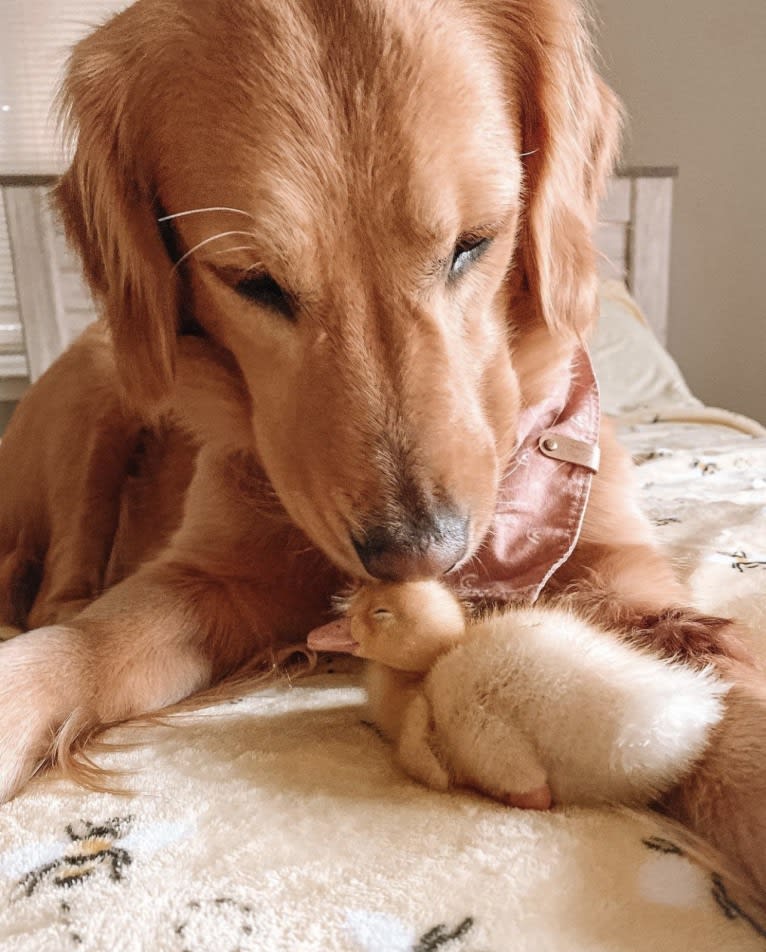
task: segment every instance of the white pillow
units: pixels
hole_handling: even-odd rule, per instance
[[[610,280],[602,283],[599,290],[600,306],[600,320],[590,343],[592,360],[600,388],[604,413],[618,415],[656,408],[697,408],[703,405],[691,393],[678,366],[652,331],[641,310],[622,281]]]

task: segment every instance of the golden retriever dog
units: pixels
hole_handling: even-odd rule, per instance
[[[331,598],[351,580],[431,578],[459,570],[477,555],[493,518],[501,478],[513,461],[520,417],[573,374],[573,357],[596,316],[596,279],[591,232],[618,138],[619,108],[594,70],[584,17],[574,0],[139,0],[75,47],[62,98],[77,150],[54,196],[103,315],[22,400],[0,449],[0,622],[26,631],[0,646],[0,799],[12,798],[43,763],[65,761],[72,746],[100,726],[161,709],[235,674],[266,649],[303,641],[310,629],[330,619]],[[749,660],[731,623],[696,614],[633,501],[629,464],[605,423],[600,438],[601,459],[577,546],[547,584],[542,599],[566,604],[622,636],[700,666],[714,663],[732,684],[725,719],[705,758],[666,807],[737,860],[761,887],[766,886],[766,681]]]

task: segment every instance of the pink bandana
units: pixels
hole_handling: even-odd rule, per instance
[[[579,538],[594,473],[598,471],[600,412],[598,387],[587,350],[580,347],[573,357],[569,374],[563,374],[561,390],[540,403],[523,411],[519,423],[518,447],[511,465],[500,484],[496,513],[488,534],[476,557],[459,571],[454,587],[458,596],[472,598],[490,597],[493,601],[533,603],[555,571],[569,558]]]

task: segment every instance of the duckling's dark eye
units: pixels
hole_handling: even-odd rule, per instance
[[[295,303],[289,294],[268,274],[255,274],[244,278],[237,282],[234,287],[239,295],[260,305],[273,310],[292,321],[296,321]]]
[[[464,272],[466,268],[480,258],[490,245],[492,239],[485,236],[463,235],[456,244],[450,265],[449,278],[455,278]]]

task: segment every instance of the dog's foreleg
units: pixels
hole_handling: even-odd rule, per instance
[[[726,699],[726,716],[714,733],[708,751],[694,772],[664,800],[664,806],[671,815],[680,820],[737,863],[754,884],[762,899],[766,902],[766,680],[761,674],[736,663],[724,666],[722,671],[734,684]]]
[[[35,629],[0,645],[0,802],[11,798],[43,764],[50,761],[62,736],[77,738],[77,730],[88,730],[157,710],[174,703],[220,679],[269,642],[266,631],[258,629],[258,596],[250,585],[222,580],[170,564],[156,561],[107,592],[67,624]]]

